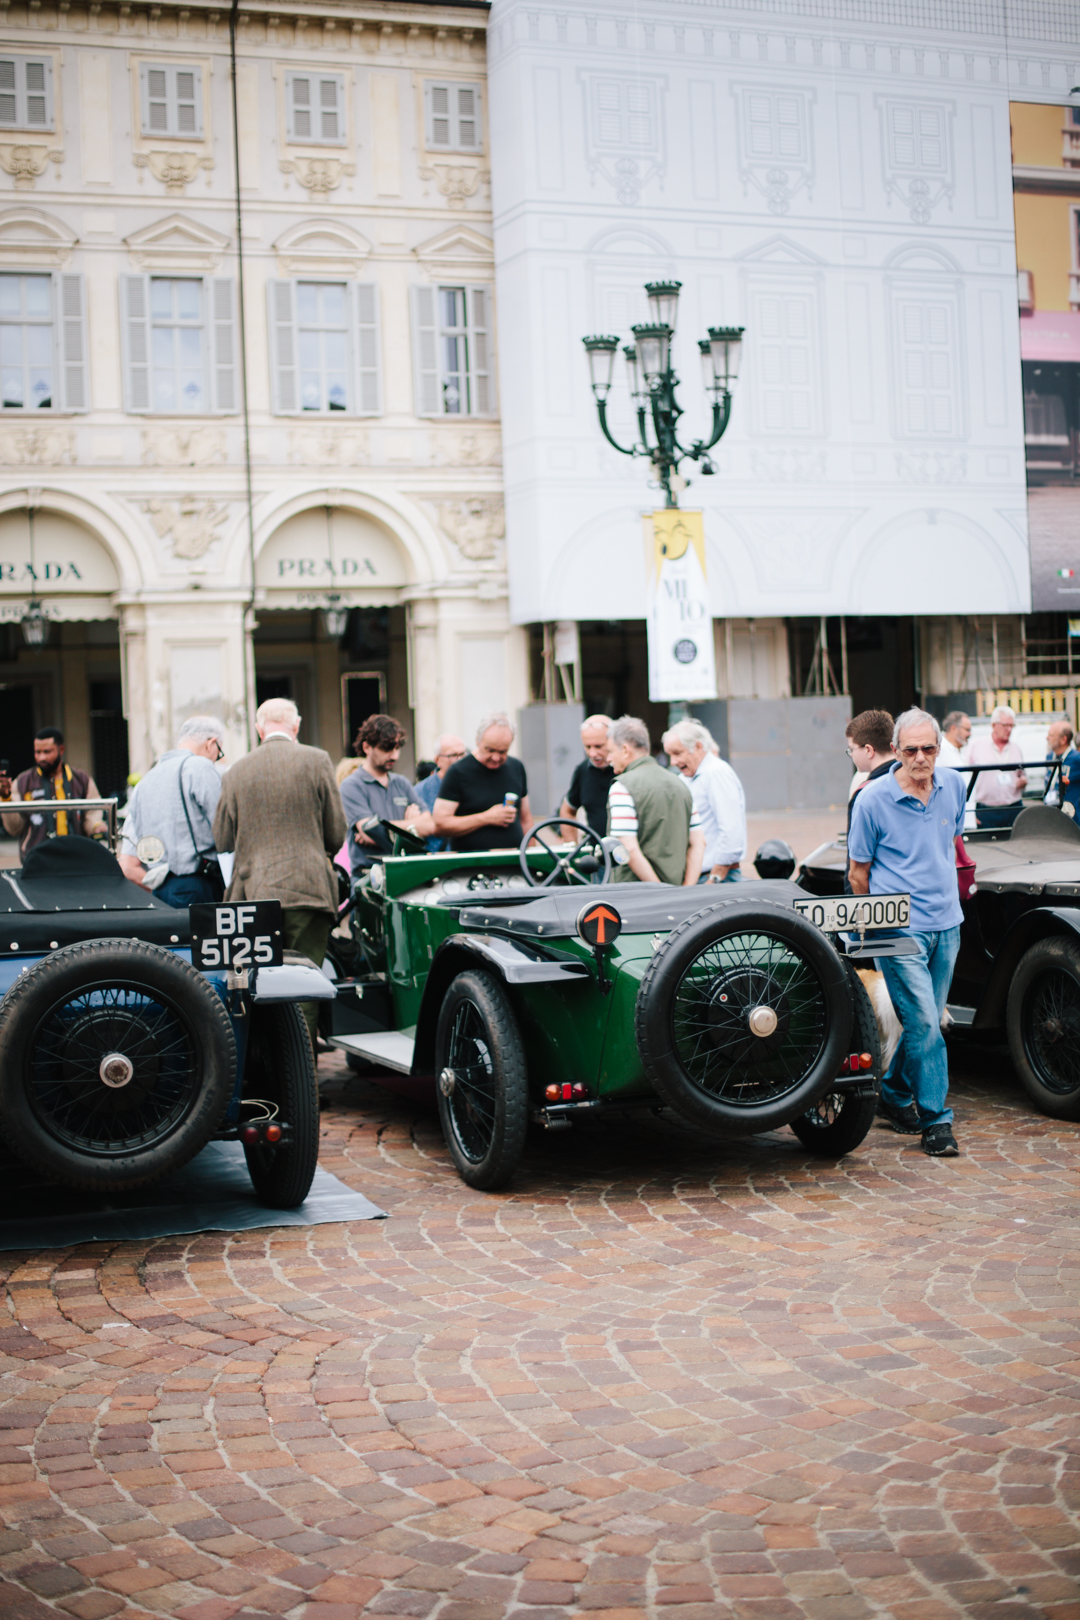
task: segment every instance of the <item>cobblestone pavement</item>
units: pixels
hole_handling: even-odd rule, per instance
[[[639,1620],[643,1613],[689,1620],[927,1620],[1078,1616],[1076,1221],[1080,1129],[1034,1115],[994,1059],[969,1060],[956,1088],[960,1160],[928,1161],[913,1142],[879,1128],[856,1154],[836,1165],[812,1161],[789,1133],[721,1146],[647,1114],[538,1139],[507,1194],[473,1194],[450,1171],[434,1116],[324,1061],[324,1164],[391,1210],[389,1221],[104,1245],[46,1254],[3,1255],[9,1313],[0,1326],[4,1445],[0,1463],[0,1613],[5,1620],[272,1617],[331,1620],[386,1614],[449,1620]]]

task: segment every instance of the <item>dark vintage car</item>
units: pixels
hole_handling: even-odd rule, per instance
[[[437,1100],[448,1148],[462,1178],[475,1188],[498,1188],[513,1174],[530,1123],[553,1131],[587,1118],[602,1122],[606,1109],[669,1109],[700,1131],[732,1139],[788,1125],[811,1151],[835,1157],[858,1146],[873,1123],[881,1058],[877,1024],[854,967],[869,958],[871,946],[821,931],[798,912],[807,897],[790,881],[746,881],[735,887],[684,888],[608,881],[617,842],[586,833],[580,844],[559,842],[558,823],[538,829],[545,846],[484,854],[427,854],[421,841],[399,834],[394,855],[376,861],[360,884],[354,914],[361,962],[339,985],[329,1037],[357,1067],[406,1076],[414,1092],[429,1089]],[[880,946],[881,951],[902,951],[906,941]]]
[[[963,842],[975,865],[973,893],[963,903],[961,945],[948,1000],[951,1039],[1006,1039],[1015,1069],[1030,1098],[1042,1112],[1061,1119],[1080,1119],[1080,826],[1065,811],[1044,801],[1022,809],[1011,830],[968,830]],[[842,836],[814,851],[804,862],[797,883],[811,895],[834,896],[842,893],[848,853]],[[1027,770],[1043,770],[1042,760]]]
[[[50,838],[28,854],[21,869],[0,872],[0,1141],[46,1180],[106,1193],[147,1185],[185,1164],[211,1140],[242,1141],[254,1189],[266,1205],[293,1208],[305,1199],[315,1173],[318,1150],[318,1094],[311,1044],[296,1000],[333,997],[333,987],[310,963],[282,961],[280,906],[208,908],[196,949],[221,965],[201,972],[193,963],[190,913],[156,902],[148,891],[126,880],[110,850],[86,837]],[[115,802],[70,801],[67,808],[107,808],[115,840]],[[261,934],[244,933],[257,909]]]

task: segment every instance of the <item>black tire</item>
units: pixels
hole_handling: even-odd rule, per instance
[[[790,1127],[803,1145],[816,1155],[825,1158],[838,1158],[852,1151],[862,1143],[871,1129],[876,1115],[877,1097],[873,1090],[863,1094],[848,1090],[828,1092],[801,1115],[790,1122]]]
[[[660,1097],[691,1124],[730,1137],[774,1130],[798,1117],[828,1088],[849,1048],[854,1002],[844,962],[819,931],[790,909],[765,901],[733,900],[716,904],[681,923],[656,950],[637,995],[634,1029],[645,1072]],[[765,1008],[775,1015],[775,1029],[760,1036],[751,1032],[750,1012]]]
[[[236,1053],[232,1027],[220,997],[203,976],[172,951],[134,940],[104,939],[72,945],[54,952],[21,975],[4,999],[0,1019],[0,1124],[17,1154],[46,1178],[95,1192],[147,1186],[194,1158],[218,1127],[235,1086]],[[106,1085],[101,1072],[108,1054],[118,1054],[117,1079]]]
[[[517,1021],[503,986],[493,975],[479,969],[460,973],[450,984],[439,1011],[435,1042],[439,1113],[446,1144],[462,1179],[470,1186],[482,1190],[496,1190],[509,1180],[520,1159],[525,1143],[529,1115],[526,1060]],[[443,1079],[446,1071],[453,1071],[453,1082]]]
[[[1007,1001],[1006,1017],[1009,1049],[1021,1083],[1038,1110],[1054,1118],[1080,1120],[1080,945],[1070,938],[1054,937],[1038,941],[1024,953],[1012,978]]]
[[[254,1005],[244,1079],[244,1100],[263,1100],[277,1108],[276,1118],[288,1127],[288,1139],[276,1144],[245,1144],[245,1155],[254,1190],[265,1206],[282,1209],[295,1208],[304,1201],[310,1189],[317,1165],[319,1145],[319,1115],[318,1084],[306,1022],[297,1006],[290,1003]],[[258,1110],[243,1108],[243,1118],[257,1119]]]

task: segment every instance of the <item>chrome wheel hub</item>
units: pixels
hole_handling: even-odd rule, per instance
[[[99,1065],[99,1075],[104,1084],[114,1089],[126,1086],[131,1080],[134,1074],[134,1066],[130,1059],[121,1053],[113,1052],[105,1055]]]
[[[748,1022],[753,1035],[763,1038],[773,1035],[778,1027],[778,1017],[776,1012],[772,1007],[759,1005],[750,1012]]]

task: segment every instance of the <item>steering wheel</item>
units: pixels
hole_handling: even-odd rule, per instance
[[[386,819],[380,818],[380,823],[390,838],[392,850],[394,846],[394,840],[400,840],[406,853],[425,855],[429,853],[426,842],[423,838],[400,825]]]
[[[519,848],[519,861],[523,872],[530,885],[537,887],[552,887],[562,878],[568,883],[590,884],[609,881],[612,867],[611,855],[597,834],[589,827],[568,818],[556,817],[543,822],[525,835]],[[556,864],[544,877],[538,877],[529,866],[526,851],[533,839],[550,855]],[[572,827],[581,840],[568,850],[561,850],[539,836],[546,828],[557,828],[563,826]]]

